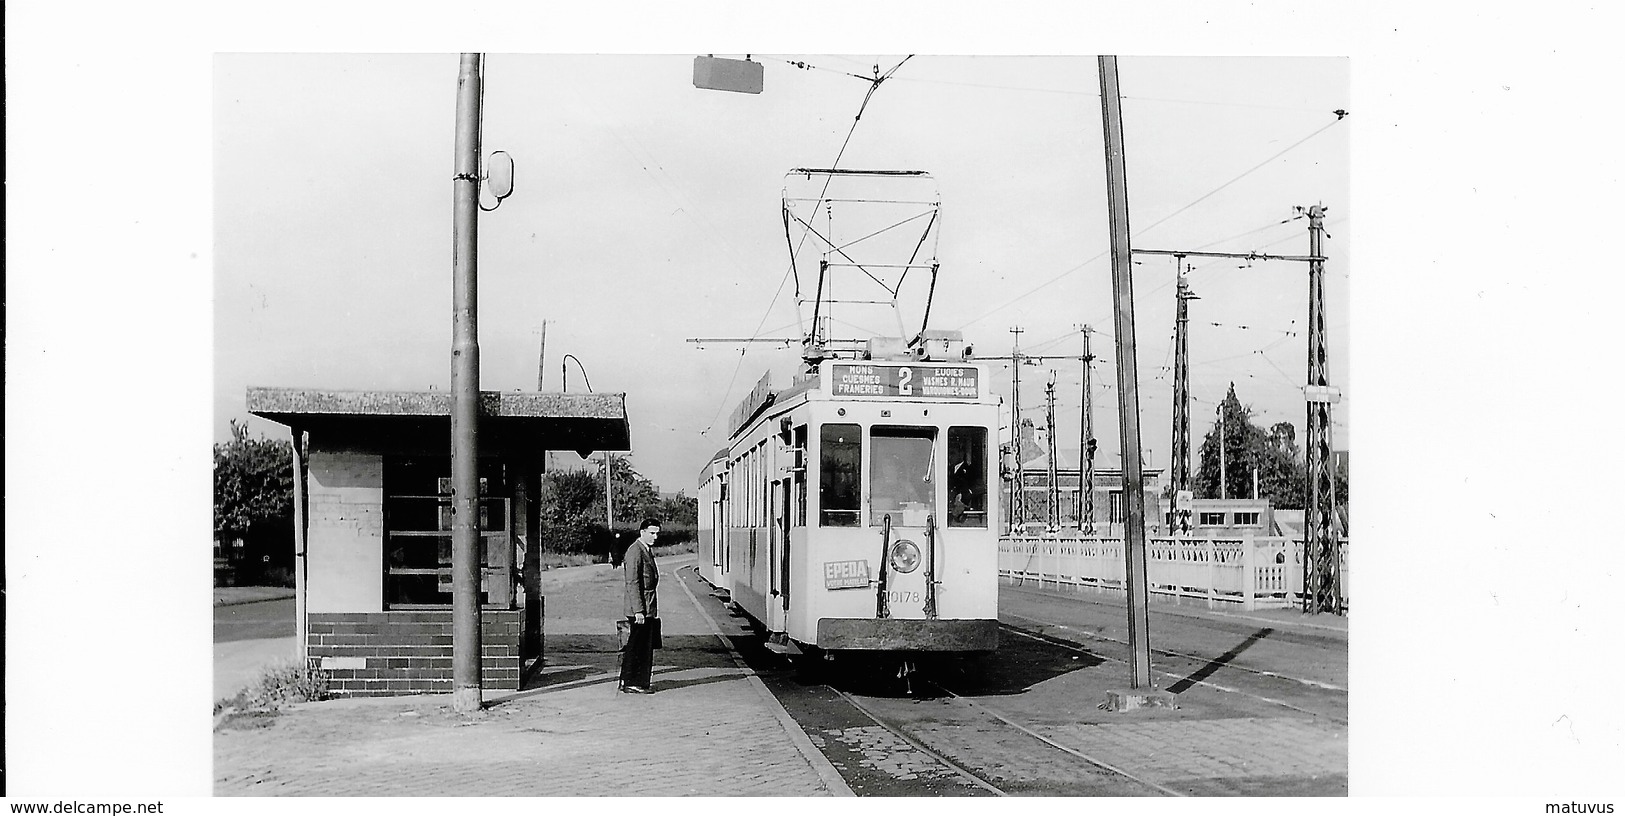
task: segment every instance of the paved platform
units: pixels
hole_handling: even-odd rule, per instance
[[[744,634],[735,621],[716,623],[702,613],[674,571],[694,561],[692,556],[661,559],[660,605],[667,648],[656,652],[653,695],[628,695],[616,691],[618,652],[613,620],[620,614],[622,572],[603,564],[545,572],[547,660],[519,692],[485,692],[486,710],[469,716],[451,711],[449,695],[335,700],[297,705],[262,720],[239,718],[225,723],[214,736],[214,788],[216,795],[375,796],[850,796],[852,792],[759,680],[738,661],[725,636]]]

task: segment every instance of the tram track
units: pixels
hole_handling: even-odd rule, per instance
[[[1127,643],[1071,625],[1052,635],[1062,624],[1019,615],[1002,615],[1003,644],[996,660],[980,665],[951,658],[910,676],[911,689],[896,677],[897,665],[844,656],[792,667],[783,655],[768,651],[762,638],[715,598],[703,593],[693,599],[714,622],[732,620],[729,648],[783,707],[786,727],[795,729],[857,796],[1139,796],[1254,795],[1258,792],[1336,790],[1337,763],[1313,755],[1348,720],[1338,685],[1267,669],[1253,669],[1177,649],[1157,650],[1168,669],[1157,669],[1186,711],[1131,717],[1077,710],[1077,680],[1102,663],[1126,664]],[[1334,775],[1331,782],[1280,781],[1262,768],[1291,764],[1268,750],[1270,729],[1282,728],[1311,746],[1307,764],[1321,763]],[[1248,734],[1265,741],[1236,751],[1229,741]],[[1240,672],[1229,685],[1204,676],[1219,670]],[[1192,698],[1178,687],[1202,690]]]
[[[973,716],[954,718],[955,726],[963,727],[974,717],[992,720],[1009,732],[1042,745],[1044,751],[1059,752],[1065,759],[1052,756],[1043,764],[1081,763],[1077,769],[1093,771],[1098,777],[1091,783],[1094,791],[1106,791],[1115,796],[1146,794],[1180,797],[1184,794],[1057,740],[986,704],[956,692],[936,679],[916,678],[913,682],[936,690],[953,705],[960,707]],[[829,682],[817,686],[842,701],[873,724],[981,790],[996,796],[1048,794],[1053,792],[1018,780],[1003,781],[997,773],[951,756],[951,747],[936,747],[931,737],[884,709],[917,704],[921,700],[911,697],[886,698],[858,695]],[[985,728],[975,729],[983,745],[1010,746],[1010,738],[995,735],[990,738]],[[1021,752],[1024,762],[1033,762],[1032,750]],[[932,721],[948,720],[943,714],[935,714]],[[1116,781],[1098,779],[1099,774],[1108,775]]]
[[[684,588],[693,604],[712,619],[713,628],[735,656],[762,681],[764,690],[779,700],[788,715],[859,795],[940,795],[1003,796],[1063,792],[1020,780],[1006,781],[975,763],[953,755],[952,747],[934,746],[932,737],[889,710],[922,702],[915,696],[869,696],[851,691],[851,683],[864,681],[846,674],[843,682],[803,682],[802,672],[785,664],[785,658],[767,651],[757,637],[746,640],[725,638],[716,617],[729,614],[719,603],[706,604],[685,583]],[[984,723],[992,721],[1017,739],[1033,741],[1020,752],[1027,763],[1038,750],[1057,755],[1037,764],[1055,766],[1071,762],[1072,771],[1051,772],[1053,777],[1092,779],[1086,790],[1111,795],[1182,795],[1047,736],[1007,715],[951,690],[938,680],[916,677],[915,682],[934,689],[960,711],[936,713],[928,720],[940,730],[957,731],[965,720],[982,720],[970,749],[974,760],[999,753],[985,750],[989,742],[1010,744],[1011,738],[995,735],[990,740]],[[927,762],[941,771],[933,772],[923,767]],[[885,739],[868,732],[883,731]]]
[[[851,694],[826,684],[824,688],[832,692],[866,717],[877,726],[949,769],[974,785],[997,796],[1004,797],[1008,794],[988,780],[970,771],[915,739],[899,728],[887,722]]]
[[[1077,749],[1054,740],[1002,714],[988,705],[958,694],[937,681],[933,679],[921,679],[921,683],[925,683],[937,689],[954,701],[987,715],[1015,730],[1053,748],[1082,760],[1093,766],[1137,783],[1168,796],[1183,796],[1183,794],[1154,782],[1140,777],[1129,772],[1088,754],[1083,753]],[[863,704],[839,689],[831,689],[843,697],[847,697],[847,701],[862,711],[883,728],[888,728],[905,740],[915,744],[915,740],[910,740],[907,734],[889,725],[871,710],[867,709]],[[990,782],[957,766],[939,754],[932,754],[939,757],[941,762],[967,776],[978,781],[982,787],[997,793],[1000,797],[1008,794],[997,788]],[[921,747],[924,751],[929,752],[929,748]]]

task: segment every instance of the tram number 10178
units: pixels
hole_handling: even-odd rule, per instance
[[[922,597],[918,591],[887,591],[887,601],[890,603],[919,603]]]

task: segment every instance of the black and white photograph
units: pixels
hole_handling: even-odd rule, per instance
[[[1591,181],[1616,188],[1618,164],[1584,109],[1564,134],[1512,131],[1571,103],[1567,66],[1613,64],[1580,35],[1508,69],[1438,18],[1340,30],[1349,12],[1285,7],[1100,15],[1037,3],[907,35],[894,9],[871,21],[838,3],[840,25],[754,12],[741,19],[654,6],[618,41],[586,10],[561,32],[538,9],[483,8],[430,34],[343,36],[369,15],[342,10],[331,33],[216,18],[216,35],[140,55],[146,80],[118,76],[117,48],[8,57],[11,153],[8,338],[8,507],[5,796],[65,812],[177,813],[272,797],[390,798],[413,809],[441,797],[782,799],[800,808],[838,797],[1196,799],[1230,808],[1461,798],[1509,813],[1613,813],[1623,712],[1603,687],[1617,663],[1607,596],[1619,559],[1573,523],[1614,451],[1584,442],[1612,413],[1593,393],[1605,297],[1538,197],[1560,182],[1530,166],[1600,156]],[[103,192],[85,223],[112,229],[64,232],[55,224]],[[64,21],[34,5],[13,30],[46,32]],[[999,37],[976,28],[1001,19],[1031,31]],[[1430,91],[1448,90],[1460,113],[1436,111]],[[1510,37],[1504,19],[1472,24]]]
[[[215,60],[215,373],[220,599],[216,624],[220,709],[214,768],[217,794],[595,795],[605,770],[628,778],[618,793],[657,795],[1346,795],[1350,557],[1346,403],[1349,261],[1347,59],[940,57],[926,55],[454,56],[222,54]],[[617,642],[616,624],[648,611],[615,589],[651,561],[663,633],[651,674],[620,669],[647,639]],[[457,628],[458,521],[477,509],[478,609],[479,627]],[[402,696],[395,709],[318,704],[366,696]],[[632,740],[671,760],[669,774],[623,749]],[[446,266],[447,186],[455,189],[453,270]],[[458,505],[458,458],[482,487]],[[517,769],[560,766],[545,783]],[[478,634],[461,667],[457,638]],[[452,184],[432,172],[452,155]]]

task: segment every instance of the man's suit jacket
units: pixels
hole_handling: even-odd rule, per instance
[[[659,617],[656,588],[659,578],[656,561],[652,553],[641,541],[635,541],[627,548],[622,565],[625,570],[624,613],[629,618],[640,612],[650,618]]]

